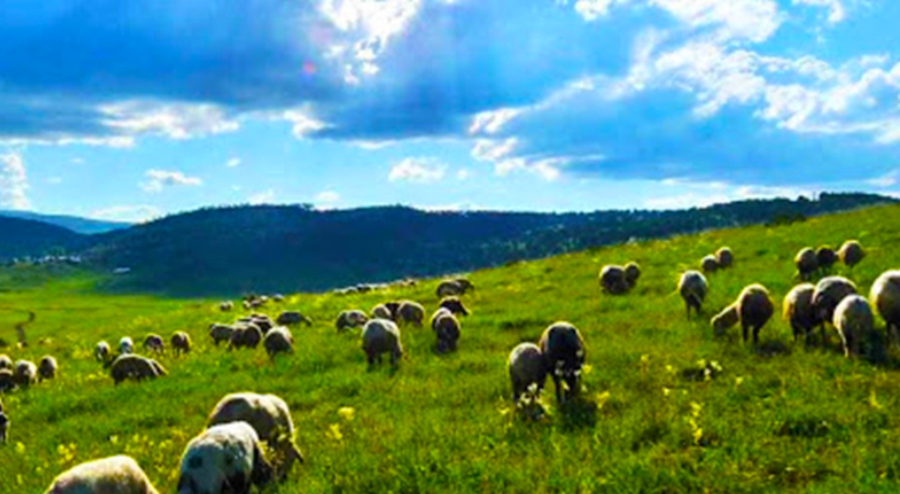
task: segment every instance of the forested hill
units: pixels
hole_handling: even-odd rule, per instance
[[[62,227],[38,221],[8,217],[0,215],[0,259],[8,259],[23,256],[79,251],[89,243],[87,237]]]
[[[28,211],[8,210],[0,210],[0,217],[6,217],[23,219],[37,221],[61,227],[82,234],[94,234],[107,232],[127,228],[132,225],[130,223],[99,220],[67,215],[51,215],[32,212]]]
[[[130,267],[132,273],[115,279],[115,290],[157,291],[172,295],[227,295],[247,291],[286,292],[323,290],[352,284],[464,271],[614,243],[746,224],[799,221],[808,216],[851,209],[892,201],[882,196],[862,194],[823,194],[816,200],[752,200],[679,211],[614,211],[556,214],[501,212],[427,212],[404,207],[377,207],[347,210],[317,211],[305,206],[247,206],[207,209],[176,215],[125,230],[92,236],[86,259],[105,268]]]

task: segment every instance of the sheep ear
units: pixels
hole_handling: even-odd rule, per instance
[[[261,486],[269,482],[273,474],[273,470],[271,465],[264,457],[258,444],[254,444],[254,452],[253,467],[251,475],[251,482],[257,486]]]

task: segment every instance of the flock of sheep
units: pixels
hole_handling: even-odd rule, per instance
[[[206,428],[189,442],[181,458],[178,494],[243,494],[274,479],[283,479],[295,461],[303,462],[303,456],[294,440],[294,428],[287,404],[279,396],[237,392],[223,397],[210,413]],[[869,300],[858,294],[858,287],[846,277],[828,275],[831,268],[838,260],[851,267],[863,260],[865,252],[858,241],[847,241],[839,250],[803,248],[794,260],[802,282],[791,289],[783,301],[783,315],[792,327],[795,342],[801,338],[808,344],[817,328],[821,330],[823,347],[826,343],[826,324],[830,324],[840,336],[846,356],[858,355],[875,330],[875,310],[885,319],[887,338],[900,340],[900,271],[886,271],[871,286]],[[513,400],[518,405],[538,402],[548,374],[554,382],[557,400],[561,405],[576,397],[581,389],[580,377],[586,356],[586,345],[581,333],[573,324],[563,321],[548,326],[536,343],[524,342],[513,348],[507,360]],[[403,357],[400,326],[422,327],[427,313],[423,305],[410,299],[376,304],[368,313],[356,308],[341,311],[334,320],[338,332],[361,328],[362,349],[370,366],[380,362],[387,353],[393,366]],[[126,456],[116,456],[81,464],[56,477],[47,494],[119,493],[152,494],[157,492],[133,458]],[[256,311],[229,324],[212,323],[207,331],[214,344],[227,343],[227,349],[256,348],[261,342],[270,356],[292,351],[293,339],[288,326],[313,323],[309,318],[295,311],[283,311],[275,320]],[[767,288],[755,283],[743,288],[736,300],[710,320],[715,336],[740,323],[744,342],[758,343],[759,333],[776,310]],[[436,353],[456,351],[461,334],[460,316],[470,315],[460,297],[475,287],[465,277],[442,281],[435,292],[441,302],[430,319]],[[117,356],[113,356],[110,345],[103,340],[95,346],[95,357],[107,367],[116,385],[124,379],[142,380],[167,375],[167,371],[154,359],[135,354],[132,338],[125,336],[119,342]],[[699,314],[709,289],[706,273],[733,266],[734,253],[726,246],[700,260],[700,269],[683,272],[677,285],[688,315]],[[39,366],[0,355],[0,391],[27,386],[57,373],[56,359],[46,355]],[[638,264],[632,261],[624,266],[608,265],[601,269],[598,282],[605,293],[619,295],[634,289],[642,273]],[[255,310],[285,299],[277,296],[248,296],[242,301],[245,310]],[[186,332],[174,332],[169,341],[177,353],[191,352],[191,338]],[[152,333],[143,340],[147,352],[163,352],[163,337]],[[0,401],[0,442],[5,441],[10,422]],[[223,302],[219,307],[224,313],[234,310],[233,302]],[[815,285],[807,281],[816,272],[823,276]]]

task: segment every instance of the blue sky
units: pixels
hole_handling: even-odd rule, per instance
[[[246,203],[313,203],[322,208],[391,204],[440,209],[576,210],[685,207],[752,197],[811,195],[823,191],[861,190],[897,195],[900,163],[900,1],[874,0],[254,0],[245,2],[124,0],[5,0],[0,9],[0,207],[136,221],[210,205]]]

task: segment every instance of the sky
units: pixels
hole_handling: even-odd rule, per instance
[[[439,210],[583,211],[616,208],[681,208],[749,198],[812,196],[823,191],[863,191],[900,195],[900,2],[892,0],[254,0],[239,2],[204,0],[3,0],[0,13],[0,207],[133,222],[212,205],[310,203],[321,209],[396,204]]]

